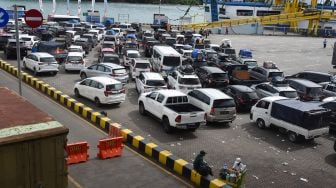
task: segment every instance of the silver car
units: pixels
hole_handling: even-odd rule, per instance
[[[105,76],[113,78],[125,84],[129,81],[129,77],[125,67],[111,63],[98,63],[100,64],[95,64],[85,68],[81,70],[80,75],[81,79],[84,79],[88,77]]]

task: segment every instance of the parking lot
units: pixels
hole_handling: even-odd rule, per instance
[[[236,157],[242,158],[242,163],[246,164],[248,169],[246,183],[247,187],[333,187],[336,177],[336,154],[332,147],[334,137],[328,135],[316,139],[312,142],[296,144],[289,142],[286,136],[272,129],[261,130],[249,121],[249,113],[239,113],[236,120],[228,126],[220,124],[213,124],[201,127],[196,132],[178,131],[169,135],[164,132],[159,122],[150,117],[144,117],[139,114],[137,102],[138,95],[135,89],[134,80],[127,84],[126,101],[119,106],[107,105],[97,108],[92,102],[82,98],[78,100],[97,111],[106,111],[108,116],[113,120],[154,142],[171,151],[178,156],[190,162],[194,159],[200,150],[204,150],[208,153],[204,159],[212,165],[216,176],[224,163],[232,165]],[[254,59],[258,60],[259,64],[264,61],[269,60],[276,62],[279,68],[289,75],[304,70],[313,70],[325,72],[332,72],[331,60],[333,40],[329,39],[327,48],[323,50],[323,38],[262,36],[218,35],[209,35],[212,43],[219,43],[224,37],[232,40],[233,47],[237,50],[244,48],[252,49]],[[60,71],[56,76],[40,75],[40,79],[46,82],[74,98],[73,87],[80,78],[78,72],[67,72],[61,67]],[[97,63],[98,52],[96,47],[87,57],[87,65]],[[16,60],[7,60],[7,62],[16,65]]]

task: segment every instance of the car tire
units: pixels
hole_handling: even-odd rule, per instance
[[[265,123],[263,119],[257,119],[256,123],[257,123],[258,128],[263,129],[265,128]]]
[[[139,113],[144,116],[148,113],[146,111],[144,105],[141,101],[139,104]]]
[[[279,127],[279,132],[283,134],[285,134],[287,131],[285,128]]]
[[[336,142],[335,140],[334,144],[333,148],[334,146],[334,150],[336,153]]]
[[[173,128],[170,126],[169,119],[166,117],[164,117],[162,121],[162,125],[164,130],[167,134],[169,134],[173,132]]]
[[[81,96],[77,88],[75,88],[74,93],[77,98],[80,98]]]
[[[298,141],[298,137],[300,136],[295,133],[291,131],[288,133],[288,138],[290,142],[295,143]]]
[[[195,132],[197,129],[198,128],[196,128],[188,129],[192,132]]]
[[[87,78],[87,77],[86,73],[82,73],[80,74],[81,80],[83,80]]]
[[[96,106],[99,107],[101,106],[101,103],[98,97],[95,97],[94,100]]]

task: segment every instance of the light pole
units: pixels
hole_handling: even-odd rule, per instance
[[[161,0],[160,0],[159,9],[159,13],[160,15],[161,4]]]
[[[18,77],[19,91],[19,95],[22,96],[22,92],[21,79],[21,67],[20,58],[21,60],[20,53],[20,44],[19,40],[18,23],[18,14],[17,5],[14,5],[15,17],[16,36],[16,49],[17,55]]]

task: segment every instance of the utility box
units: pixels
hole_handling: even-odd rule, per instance
[[[0,176],[0,187],[5,188],[66,188],[68,183],[66,157],[65,149],[67,142],[67,135],[69,130],[44,112],[40,110],[30,103],[9,89],[0,87]]]

